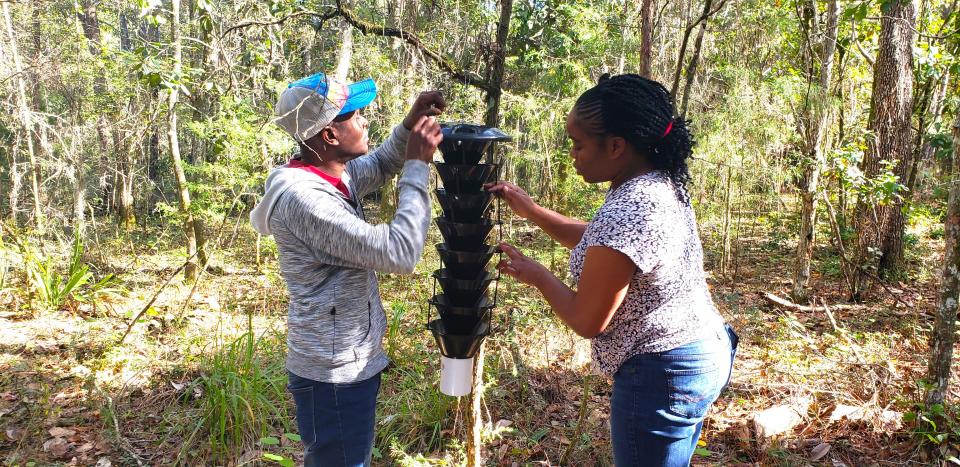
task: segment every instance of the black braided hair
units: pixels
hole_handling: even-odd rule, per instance
[[[635,74],[612,75],[604,74],[599,80],[597,85],[583,93],[578,99],[574,107],[578,118],[585,126],[587,131],[599,135],[611,135],[621,137],[646,156],[655,168],[666,172],[676,188],[679,199],[685,203],[690,204],[686,186],[690,179],[687,161],[692,156],[693,139],[688,129],[689,121],[674,116],[674,107],[671,103],[667,89],[660,83]]]

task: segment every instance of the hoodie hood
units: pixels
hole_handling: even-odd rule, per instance
[[[294,186],[302,184],[307,185],[311,188],[331,193],[342,198],[342,194],[332,184],[318,176],[300,168],[295,168],[284,165],[272,170],[265,183],[265,193],[261,200],[253,209],[250,214],[250,221],[255,230],[263,235],[271,235],[270,225],[270,218],[277,203],[284,193]],[[350,186],[350,176],[344,171],[342,179],[344,183]]]

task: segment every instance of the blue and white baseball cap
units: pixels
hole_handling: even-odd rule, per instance
[[[276,107],[277,117],[274,122],[298,141],[303,142],[311,138],[332,122],[336,117],[367,106],[374,100],[377,94],[376,84],[369,78],[350,84],[346,84],[321,72],[293,82],[282,92]]]

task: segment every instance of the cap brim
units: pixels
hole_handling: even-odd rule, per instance
[[[342,115],[367,106],[377,97],[377,90],[375,82],[372,79],[368,78],[348,85],[349,92],[349,96],[343,107],[337,115]]]

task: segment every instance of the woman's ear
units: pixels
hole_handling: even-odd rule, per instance
[[[337,146],[340,144],[336,133],[332,127],[326,127],[320,131],[319,135],[324,145],[329,146]]]
[[[612,136],[607,138],[607,146],[608,154],[614,159],[618,159],[623,156],[626,152],[626,141],[624,138],[617,136]]]

